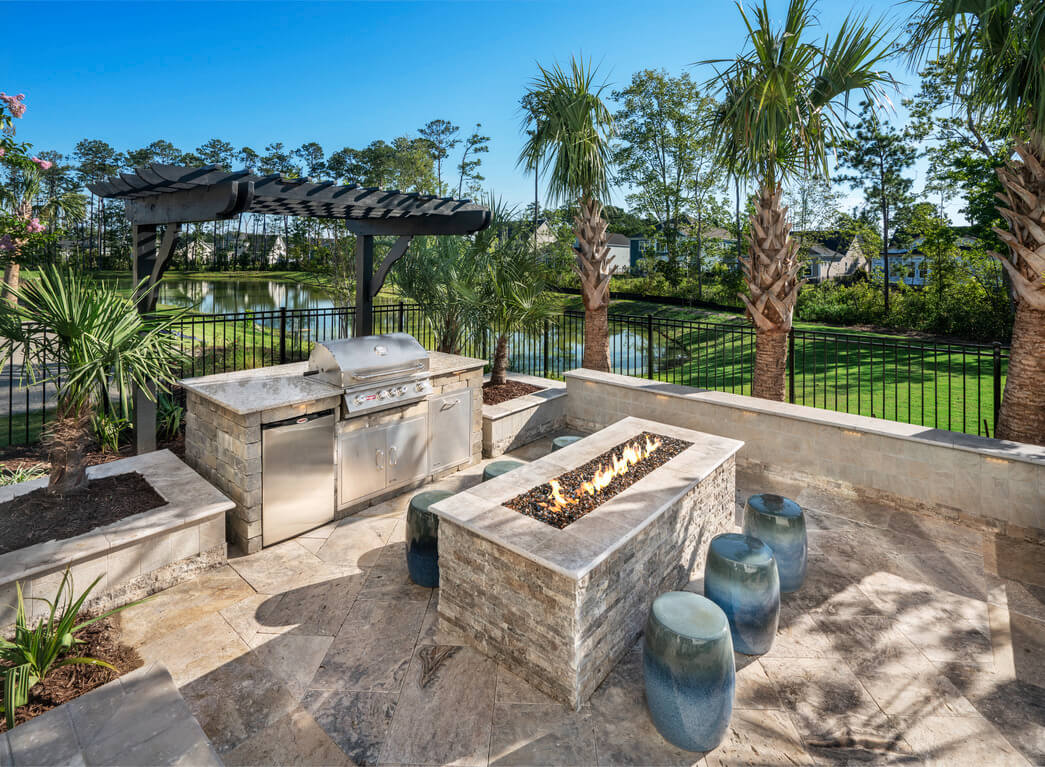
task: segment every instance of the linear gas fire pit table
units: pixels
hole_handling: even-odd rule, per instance
[[[437,503],[431,509],[439,516],[440,622],[459,631],[478,649],[556,699],[578,709],[639,637],[653,599],[664,591],[679,588],[701,572],[710,538],[733,527],[735,503],[735,455],[744,443],[630,416],[553,454]]]

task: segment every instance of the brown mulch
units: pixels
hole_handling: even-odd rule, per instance
[[[0,554],[12,551],[41,542],[70,538],[119,520],[167,504],[166,500],[156,492],[140,473],[132,472],[90,480],[84,491],[62,496],[50,493],[46,488],[40,488],[0,505]]]
[[[123,643],[118,618],[111,616],[85,628],[75,635],[85,644],[75,645],[69,655],[91,657],[106,661],[116,667],[116,673],[104,667],[85,665],[67,666],[56,670],[30,690],[28,703],[15,713],[16,725],[26,721],[142,666],[144,662],[135,649]],[[0,733],[6,730],[4,719],[0,716]],[[80,620],[86,620],[87,616],[80,615]]]
[[[509,380],[504,384],[494,385],[490,382],[483,383],[483,404],[488,405],[494,405],[541,390],[541,387],[517,381]]]
[[[29,445],[18,445],[0,448],[0,469],[14,469],[41,466],[48,471],[50,467],[47,451],[40,443]],[[86,453],[87,465],[96,465],[110,462],[135,455],[135,448],[133,444],[124,446],[119,452],[96,450]],[[180,435],[175,439],[158,443],[158,449],[168,449],[180,458],[184,458],[184,435]]]
[[[561,495],[568,500],[573,499],[578,501],[558,510],[547,508],[552,503],[551,484],[546,483],[532,489],[506,502],[505,506],[557,528],[562,529],[590,512],[692,445],[693,443],[648,432],[644,432],[633,439],[623,442],[579,467],[557,477]],[[660,439],[660,447],[628,469],[626,473],[617,476],[594,496],[580,490],[582,484],[593,479],[597,470],[603,467],[612,468],[614,456],[620,457],[624,448],[633,443],[645,444],[647,437],[651,440]]]

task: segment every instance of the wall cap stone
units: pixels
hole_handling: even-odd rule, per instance
[[[876,435],[941,448],[952,448],[998,459],[1023,462],[1045,468],[1045,447],[954,432],[800,405],[770,401],[748,396],[708,390],[633,377],[578,368],[565,373],[566,380],[589,381],[631,390],[639,390],[661,396],[685,399],[731,408],[753,414],[764,414],[806,422],[832,428]]]

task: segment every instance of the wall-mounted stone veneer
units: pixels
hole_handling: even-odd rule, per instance
[[[97,577],[101,578],[88,605],[109,609],[170,587],[226,560],[224,517],[234,504],[167,449],[88,468],[88,477],[97,478],[138,471],[168,504],[64,540],[45,542],[0,555],[0,628],[14,623],[15,584],[20,581],[28,608],[38,614],[47,607],[34,598],[53,599],[68,566],[77,595]],[[0,502],[4,502],[48,484],[46,478],[0,488]]]
[[[1045,447],[1016,443],[808,407],[594,371],[579,369],[567,373],[569,425],[583,429],[597,429],[629,416],[663,420],[689,428],[706,430],[746,442],[738,457],[738,470],[824,489],[873,502],[879,502],[1018,538],[1045,542]]]
[[[432,506],[439,518],[440,621],[460,631],[475,647],[549,695],[576,708],[583,704],[640,635],[653,599],[665,590],[678,589],[702,571],[708,543],[713,536],[733,527],[735,507],[735,454],[743,443],[631,417],[556,452]],[[694,443],[690,447],[561,531],[501,505],[516,495],[583,464],[645,430]]]
[[[499,404],[482,406],[483,457],[489,458],[496,457],[536,440],[549,433],[563,428],[566,423],[566,382],[511,372],[511,380],[542,387],[541,391],[515,398]]]

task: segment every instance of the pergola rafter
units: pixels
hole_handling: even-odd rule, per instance
[[[356,235],[356,298],[354,335],[370,335],[373,330],[373,302],[394,262],[404,254],[414,235],[469,235],[490,225],[490,209],[467,200],[287,177],[281,174],[258,175],[245,170],[227,171],[217,166],[191,167],[153,164],[87,186],[95,194],[104,198],[124,200],[134,244],[134,279],[146,296],[140,307],[144,311],[155,310],[159,282],[170,264],[182,224],[229,219],[247,213],[343,220],[347,229]],[[397,239],[374,273],[374,236],[393,236]],[[154,429],[137,429],[139,452],[143,452],[143,439],[152,442],[144,450],[155,449]],[[145,397],[136,397],[136,403],[155,417],[155,405]],[[166,226],[162,245],[157,248],[157,227]]]

